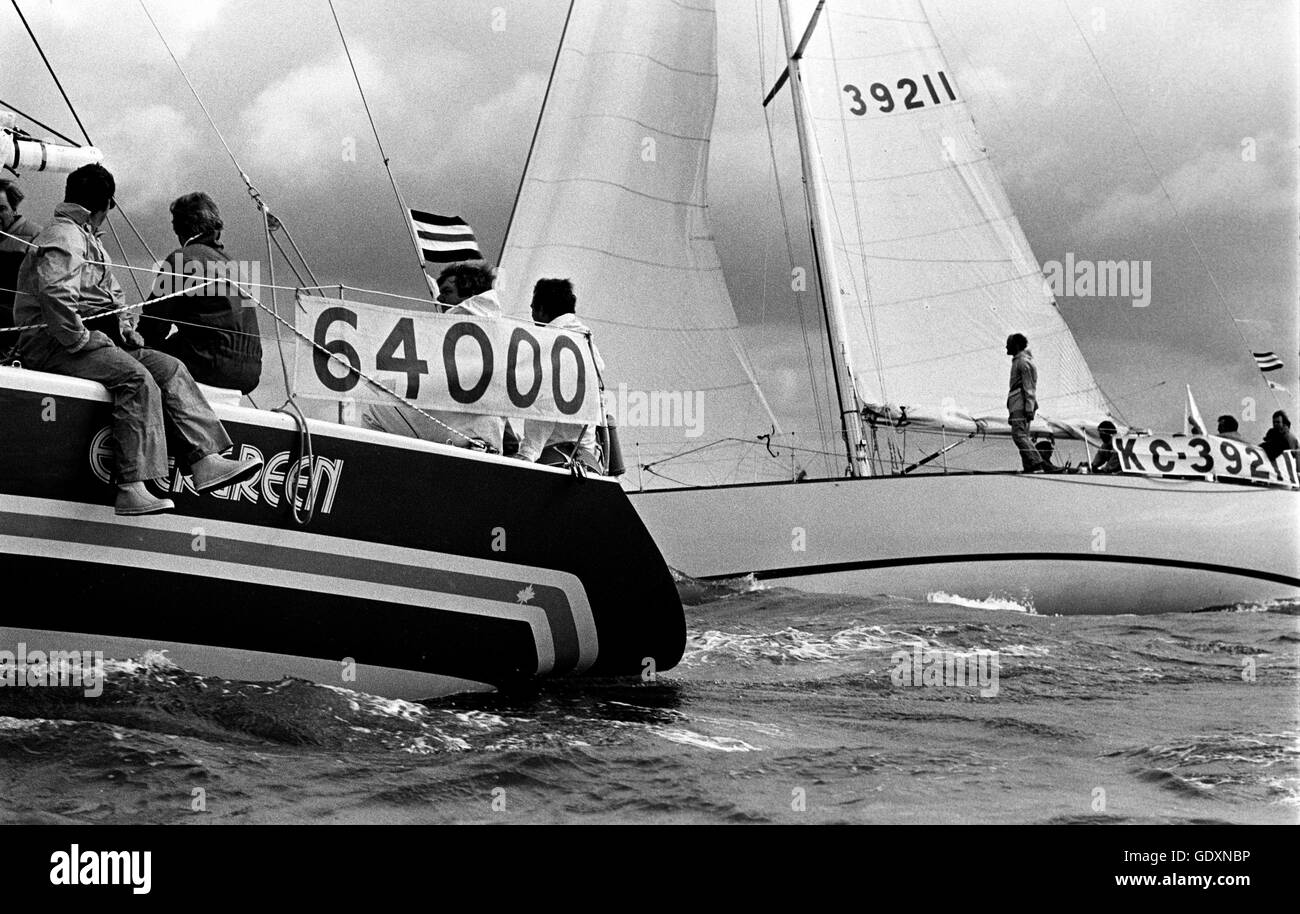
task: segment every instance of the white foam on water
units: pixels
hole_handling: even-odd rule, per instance
[[[130,675],[155,672],[173,672],[183,669],[166,656],[166,651],[158,650],[147,650],[139,658],[115,659],[105,659],[103,666],[105,673],[110,674],[114,673]]]
[[[399,699],[390,699],[359,692],[329,684],[316,684],[321,688],[333,691],[347,698],[351,710],[379,717],[395,718],[407,721],[424,720],[428,715],[428,709],[421,705]]]
[[[44,719],[22,719],[4,716],[0,716],[0,731],[8,730],[11,731],[30,730],[52,722]]]
[[[652,734],[673,742],[710,750],[726,752],[740,752],[761,751],[761,747],[755,746],[738,739],[727,737],[708,736],[687,729],[657,727],[648,728]]]
[[[1267,613],[1282,609],[1294,609],[1300,606],[1300,600],[1292,599],[1273,599],[1257,602],[1234,603],[1224,607],[1219,611],[1237,613]]]
[[[739,633],[716,631],[688,632],[687,647],[681,663],[685,666],[720,658],[769,661],[773,663],[796,662],[827,663],[866,653],[913,647],[919,644],[923,648],[934,646],[919,635],[875,626],[856,625],[829,635],[814,634],[792,627],[769,633]]]
[[[503,729],[509,725],[501,716],[478,710],[471,710],[462,712],[452,712],[452,716],[462,723],[474,726],[480,729],[487,730]],[[529,718],[513,718],[511,724],[530,723]]]
[[[1017,600],[1007,597],[999,597],[991,594],[983,599],[970,598],[941,591],[935,591],[926,594],[926,602],[948,604],[984,610],[1018,612],[1030,615],[1037,615],[1031,598],[1027,597]]]

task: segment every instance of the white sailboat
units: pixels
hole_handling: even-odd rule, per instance
[[[1040,410],[1034,430],[1096,442],[1096,426],[1112,412],[1042,278],[919,0],[831,0],[792,17],[785,0],[780,5],[816,266],[810,285],[824,307],[837,403],[832,418],[843,435],[843,477],[796,481],[779,461],[718,463],[710,443],[748,440],[776,425],[742,346],[707,217],[707,166],[717,82],[716,12],[710,0],[608,3],[574,0],[502,259],[506,302],[526,302],[534,278],[571,276],[609,367],[608,390],[644,409],[622,436],[640,466],[673,466],[661,476],[630,478],[633,502],[672,566],[698,579],[746,575],[820,589],[934,598],[1009,598],[1048,613],[1159,612],[1300,596],[1299,493],[1287,489],[1163,475],[1104,476],[958,472],[912,473],[884,450],[901,428],[934,433],[937,452],[969,434],[1008,434],[1004,340],[1014,331],[1030,337],[1039,368]],[[675,403],[698,393],[706,407],[705,435],[694,440],[664,422]]]

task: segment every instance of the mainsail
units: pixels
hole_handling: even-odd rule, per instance
[[[802,71],[833,227],[827,246],[838,267],[851,368],[859,397],[877,416],[966,431],[1007,429],[1008,358],[1004,354],[1005,337],[1016,331],[1028,336],[1039,374],[1039,422],[1061,432],[1092,428],[1109,414],[1107,404],[1056,304],[991,164],[951,68],[947,64],[919,0],[833,0],[826,5],[804,55]],[[810,19],[812,2],[792,4],[799,33]]]
[[[769,433],[776,424],[738,339],[738,326],[709,224],[705,188],[717,86],[715,9],[712,0],[628,0],[616,3],[576,0],[557,60],[553,83],[502,258],[501,285],[504,307],[526,317],[534,281],[544,277],[571,278],[578,297],[578,315],[592,326],[594,340],[608,366],[605,380],[610,406],[624,427],[620,432],[626,456],[645,464],[696,451],[692,457],[664,467],[667,477],[691,483],[730,481],[737,464],[736,450],[713,457],[703,445]],[[766,476],[783,470],[770,459],[757,470]]]

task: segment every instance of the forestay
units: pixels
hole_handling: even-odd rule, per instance
[[[945,60],[919,0],[836,0],[827,4],[801,65],[817,149],[823,165],[834,233],[828,245],[838,267],[851,363],[860,399],[878,413],[963,431],[975,430],[977,419],[993,432],[1007,429],[1008,358],[1003,347],[1010,332],[1028,336],[1039,374],[1039,423],[1064,433],[1092,428],[1108,415],[1107,404],[1058,309],[991,164],[952,69]],[[794,3],[797,33],[810,18],[812,2]]]
[[[358,370],[406,401],[422,409],[592,425],[603,424],[599,378],[589,341],[583,334],[518,322],[379,306],[301,294],[297,328],[315,345],[300,340],[295,383],[296,395],[310,398],[395,404],[394,397],[359,377]]]
[[[643,414],[625,409],[622,440],[629,457],[649,463],[728,437],[752,439],[775,424],[737,336],[737,319],[726,288],[706,209],[706,173],[717,86],[715,9],[711,0],[576,1],[558,58],[553,84],[501,262],[502,301],[524,313],[537,278],[566,277],[574,282],[578,316],[591,325],[606,366],[611,402],[697,403],[694,417],[668,408]],[[672,476],[695,482],[713,481],[706,464],[673,463]],[[728,455],[725,471],[735,470],[735,453]]]

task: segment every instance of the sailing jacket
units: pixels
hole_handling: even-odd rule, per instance
[[[1031,419],[1035,416],[1038,404],[1036,398],[1037,372],[1030,351],[1025,349],[1013,357],[1010,375],[1010,388],[1006,406],[1013,417],[1020,415]]]
[[[0,235],[0,327],[14,326],[13,315],[13,308],[18,272],[29,248],[29,243],[34,241],[40,232],[40,228],[19,215],[12,225],[2,228],[7,235]],[[13,343],[12,333],[4,337],[0,337],[0,351]]]
[[[196,381],[216,387],[234,389],[246,394],[257,388],[262,368],[262,352],[256,309],[236,285],[242,278],[214,234],[192,240],[169,255],[162,265],[150,299],[185,289],[193,291],[146,306],[137,330],[148,346],[171,355],[184,363]],[[217,280],[211,285],[202,285],[209,280]]]
[[[572,423],[561,423],[530,419],[523,423],[523,432],[516,457],[520,459],[536,462],[548,446],[563,444],[576,444],[577,451],[585,452],[593,457],[597,455],[595,430],[594,426]],[[571,312],[555,317],[547,326],[583,333],[590,339],[590,328]],[[591,350],[597,370],[603,375],[605,368],[604,362],[593,342]]]
[[[45,329],[24,332],[24,344],[31,340],[48,345],[52,343],[71,353],[80,352],[91,341],[91,332],[82,321],[97,313],[123,306],[125,301],[122,291],[110,268],[112,263],[96,232],[87,225],[91,212],[77,204],[63,202],[54,207],[54,221],[36,236],[19,269],[14,309],[15,326],[45,322]],[[106,342],[100,339],[95,348]]]
[[[477,438],[483,441],[496,453],[502,453],[506,420],[500,416],[430,410],[424,410],[434,421],[405,405],[374,404],[362,415],[362,424],[366,427],[385,432],[463,447],[468,445],[467,439]],[[448,308],[445,313],[451,315],[465,315],[489,319],[500,319],[502,312],[495,290],[489,290]]]

